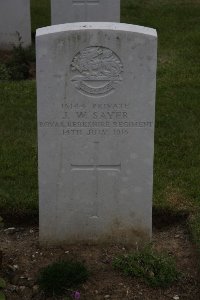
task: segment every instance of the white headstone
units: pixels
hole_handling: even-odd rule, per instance
[[[118,23],[74,23],[43,28],[37,30],[37,80],[38,114],[39,173],[40,222],[40,239],[43,243],[47,242],[51,243],[61,242],[72,243],[78,241],[135,243],[141,241],[150,240],[152,229],[152,194],[153,172],[154,130],[154,111],[155,105],[157,37],[154,29]]]
[[[120,22],[120,0],[51,0],[51,16],[52,24],[58,24],[76,22]]]
[[[30,0],[2,0],[0,3],[0,49],[11,49],[15,46],[17,46],[21,43],[22,46],[25,47],[29,46],[31,43],[31,32],[30,9]]]

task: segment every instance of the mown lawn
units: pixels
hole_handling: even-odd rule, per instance
[[[158,209],[170,208],[175,211],[183,209],[192,213],[193,217],[190,221],[190,226],[196,241],[200,243],[200,148],[199,144],[200,132],[200,124],[199,120],[200,112],[199,94],[200,90],[200,32],[199,28],[200,14],[200,0],[121,0],[122,4],[121,14],[123,22],[152,27],[157,29],[159,39],[158,54],[157,93],[156,120],[155,150],[154,191],[154,207]],[[0,82],[0,100],[1,104],[0,117],[1,121],[0,138],[1,149],[0,158],[1,169],[0,174],[0,215],[5,213],[20,214],[38,213],[37,159],[36,114],[36,94],[35,81],[23,81],[19,82]],[[36,28],[50,24],[50,8],[47,0],[32,0],[32,30],[34,34]]]
[[[1,83],[1,94],[0,98],[1,108],[0,112],[1,126],[1,135],[0,133],[1,145],[0,159],[1,169],[0,176],[1,179],[0,194],[1,199],[0,204],[1,209],[9,213],[9,211],[37,210],[37,157],[36,118],[36,99],[35,82],[31,81]]]

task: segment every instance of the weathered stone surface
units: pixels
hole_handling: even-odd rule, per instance
[[[15,46],[17,46],[21,43],[22,46],[25,47],[29,46],[31,43],[31,32],[30,9],[30,0],[4,0],[0,2],[0,49],[11,49]]]
[[[120,0],[51,0],[51,14],[52,24],[58,24],[76,22],[120,22]]]
[[[40,221],[40,241],[52,243],[61,242],[72,243],[78,241],[135,243],[151,239],[152,223],[152,194],[153,174],[154,122],[157,38],[155,30],[138,26],[114,23],[75,23],[42,28],[37,31],[37,77],[38,111],[39,175]]]

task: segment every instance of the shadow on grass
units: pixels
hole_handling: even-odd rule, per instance
[[[180,224],[186,224],[189,216],[190,216],[190,212],[185,210],[176,211],[170,208],[160,208],[154,207],[153,210],[153,228],[158,229],[169,227]],[[39,216],[38,211],[25,211],[21,212],[19,211],[17,212],[6,212],[0,213],[1,217],[3,218],[4,222],[7,226],[10,225],[24,225],[22,226],[36,225],[36,227],[39,223]]]
[[[188,219],[190,215],[190,212],[186,210],[173,210],[172,208],[162,207],[153,207],[153,228],[158,229],[169,227],[180,224],[186,224]]]
[[[34,212],[29,211],[25,211],[23,212],[10,212],[12,213],[4,212],[0,212],[0,215],[3,219],[4,224],[9,227],[10,226],[33,226],[31,225],[38,226],[39,224],[39,215],[37,211],[32,211]]]

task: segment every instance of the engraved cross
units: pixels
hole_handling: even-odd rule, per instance
[[[93,171],[95,175],[96,193],[95,191],[96,199],[98,199],[99,184],[99,180],[98,177],[99,171],[109,171],[120,172],[121,170],[121,163],[115,164],[99,164],[98,156],[98,152],[99,142],[94,142],[95,146],[94,164],[71,164],[71,170],[74,171]],[[95,213],[97,217],[98,208],[96,204],[96,206]]]
[[[77,5],[82,4],[88,5],[93,4],[99,4],[99,0],[73,0],[73,2],[75,5],[79,4]]]
[[[100,0],[72,0],[73,4],[76,5],[84,5],[84,10],[85,16],[86,22],[88,18],[88,5],[98,5]]]

